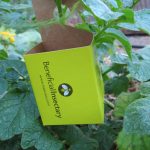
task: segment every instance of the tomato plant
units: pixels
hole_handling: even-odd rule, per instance
[[[121,29],[126,29],[134,31],[141,31],[150,34],[150,10],[146,9],[135,11],[133,10],[139,0],[79,0],[71,9],[62,4],[61,0],[55,0],[58,10],[54,14],[54,18],[46,21],[38,22],[35,18],[30,0],[1,0],[0,5],[0,89],[0,149],[5,150],[16,150],[27,149],[31,150],[35,149],[42,150],[61,150],[65,149],[74,150],[113,150],[117,149],[122,150],[150,150],[150,61],[150,46],[146,46],[142,49],[137,51],[133,51],[131,43]],[[88,125],[56,126],[43,126],[38,112],[29,78],[22,55],[41,41],[40,35],[37,30],[41,27],[56,23],[64,24],[68,24],[80,29],[86,30],[92,32],[94,36],[94,45],[98,60],[101,64],[102,73],[105,84],[105,123],[102,125]],[[121,53],[117,50],[121,48]],[[83,9],[76,9],[80,7]]]

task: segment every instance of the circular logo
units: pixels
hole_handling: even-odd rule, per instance
[[[73,91],[72,87],[68,84],[64,83],[62,84],[58,87],[59,94],[60,93],[62,96],[67,97],[69,96],[72,95]]]

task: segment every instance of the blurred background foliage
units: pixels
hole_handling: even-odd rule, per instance
[[[13,45],[9,45],[8,50],[10,52],[9,55],[11,55],[10,58],[18,57],[22,58],[22,54],[23,54],[27,51],[28,51],[36,45],[36,44],[41,42],[41,37],[39,33],[36,29],[34,25],[35,21],[35,16],[33,11],[32,4],[31,0],[1,0],[0,5],[0,24],[1,28],[5,28],[5,30],[10,29],[12,29],[16,32],[15,41]],[[0,46],[1,50],[3,48],[2,45]]]

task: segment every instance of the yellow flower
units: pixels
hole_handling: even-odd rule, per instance
[[[7,31],[3,31],[5,32],[0,32],[0,35],[2,35],[4,39],[7,39],[11,42],[9,43],[14,43],[15,41],[15,34],[11,33]]]
[[[14,43],[15,42],[15,38],[13,37],[11,37],[9,38],[11,43]]]

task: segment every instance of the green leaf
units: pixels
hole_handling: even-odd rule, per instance
[[[124,29],[135,31],[139,31],[139,30],[136,24],[134,23],[119,23],[118,26]]]
[[[34,96],[33,96],[32,92],[22,93],[15,91],[11,91],[13,92],[8,92],[4,97],[0,99],[0,138],[1,140],[5,140],[10,138],[17,134],[19,134],[28,126],[39,116],[37,108],[35,104]]]
[[[112,68],[113,72],[114,72],[119,75],[126,75],[127,71],[126,66],[127,65],[121,64],[114,63],[112,66]]]
[[[144,135],[150,135],[150,114],[149,116],[150,112],[150,99],[149,97],[147,98],[140,99],[132,103],[127,107],[124,118],[124,126],[123,131],[127,133],[137,134]]]
[[[26,149],[30,147],[34,146],[38,149],[36,150],[59,150],[63,148],[63,144],[58,140],[51,135],[50,131],[49,131],[43,127],[42,126],[39,122],[34,122],[34,123],[29,126],[29,127],[24,130],[22,136],[21,145],[23,149]]]
[[[146,48],[139,50],[137,51],[139,52],[136,52],[132,53],[132,62],[129,61],[128,64],[128,69],[131,75],[131,76],[137,80],[142,82],[147,81],[150,79],[150,62],[149,47],[146,47]]]
[[[3,50],[0,50],[0,60],[4,60],[8,58],[8,54]]]
[[[25,80],[26,81],[22,80],[24,81],[21,80],[21,81],[14,83],[13,82],[12,88],[17,90],[18,91],[22,92],[26,92],[30,91],[31,87],[27,81]]]
[[[122,0],[123,2],[123,6],[126,7],[132,7],[133,3],[133,0]]]
[[[118,64],[127,65],[129,60],[128,58],[129,57],[123,54],[115,54],[113,55],[112,55],[111,59],[113,63]]]
[[[28,4],[11,4],[11,8],[9,9],[15,10],[19,10],[19,11],[23,10],[23,11],[32,9],[32,6]]]
[[[150,60],[150,46],[148,46],[144,47],[146,48],[140,49],[137,51],[136,50],[136,54],[138,54],[145,60]]]
[[[123,7],[131,8],[140,0],[122,0],[123,4]]]
[[[29,83],[28,80],[29,82],[28,74],[26,68],[25,63],[19,60],[3,60],[1,61],[0,62],[0,72],[1,70],[3,71],[1,75],[0,76],[1,78],[5,78],[8,82],[14,83],[17,82],[17,83],[22,80],[27,80],[25,81]],[[30,85],[29,86],[30,88]]]
[[[125,14],[120,18],[120,22],[133,23],[135,22],[134,15],[134,11],[132,9],[126,8],[127,9],[123,9],[121,12]]]
[[[117,143],[119,150],[149,150],[150,146],[150,135],[145,135],[133,134],[129,134],[123,131],[119,134],[119,135],[117,139]]]
[[[119,8],[122,8],[123,5],[122,0],[116,0],[117,4],[118,4]]]
[[[18,80],[20,76],[15,68],[7,68],[7,70],[5,71],[7,71],[5,75],[5,79],[9,81],[17,81]]]
[[[0,78],[2,78],[6,80],[9,84],[9,89],[17,89],[15,90],[22,92],[30,92],[28,91],[32,92],[31,87],[30,81],[29,80],[29,76],[28,76],[26,68],[25,63],[19,60],[7,60],[3,61],[0,61],[0,72],[3,72],[0,74]]]
[[[149,34],[150,34],[150,9],[145,10],[147,9],[143,10],[142,10],[135,12],[135,13],[136,27],[137,25],[138,29],[143,31]]]
[[[150,82],[145,82],[140,85],[140,89],[141,95],[145,96],[149,96],[150,98]]]
[[[113,9],[117,9],[118,8],[118,4],[116,0],[103,0],[104,3],[108,6]]]
[[[145,9],[143,10],[135,11],[135,23],[133,24],[127,23],[123,23],[119,24],[120,27],[131,30],[135,31],[139,31],[140,30],[147,33],[148,34],[150,34],[150,9]]]
[[[15,43],[14,43],[17,50],[20,54],[23,54],[30,50],[38,44],[41,43],[41,35],[35,30],[31,30],[32,29],[25,31],[25,32],[17,34],[15,38]],[[14,54],[14,49],[12,49],[12,50]]]
[[[4,65],[0,65],[0,78],[4,78],[4,76],[6,72]]]
[[[59,127],[54,127],[53,129],[58,136],[59,136],[61,140],[65,140],[67,142],[66,144],[70,145],[69,150],[97,150],[98,148],[98,142],[95,140],[83,134],[83,133],[80,128],[79,128],[76,126],[63,126]]]
[[[3,60],[1,61],[0,62],[0,66],[4,66],[2,67],[6,69],[4,70],[8,69],[9,71],[10,68],[14,68],[15,70],[19,72],[19,74],[26,76],[27,76],[28,73],[27,72],[26,67],[24,62],[20,60]]]
[[[11,7],[12,6],[8,3],[2,1],[0,4],[0,10],[3,11],[9,12]]]
[[[132,47],[128,39],[122,32],[118,30],[113,28],[110,28],[106,30],[106,33],[110,36],[116,39],[120,42],[121,42],[121,43],[124,47],[129,57],[131,58],[131,51]]]
[[[14,137],[9,140],[4,141],[0,141],[0,150],[20,150],[21,149],[20,142],[20,137],[18,136],[16,136]]]
[[[129,81],[127,77],[123,76],[119,77],[114,77],[114,78],[107,81],[106,80],[105,87],[105,92],[110,94],[114,93],[112,94],[118,95],[122,92],[125,91],[123,92],[127,91],[129,85]]]
[[[100,19],[107,21],[119,19],[118,18],[123,15],[123,13],[115,12],[114,12],[108,7],[107,6],[102,0],[82,0],[82,1],[86,6],[94,15],[95,16]]]
[[[116,132],[110,127],[106,125],[101,125],[98,130],[94,131],[91,135],[90,137],[96,139],[99,143],[99,150],[110,150],[112,147],[116,138]]]
[[[25,2],[21,1],[7,2],[7,3],[1,0],[0,5],[0,21],[1,19],[0,25],[5,25],[7,27],[15,29],[20,32],[27,30],[25,29],[29,29],[33,28],[33,25],[35,28],[32,18],[33,20],[34,15],[32,7],[32,5],[31,1]],[[9,0],[4,0],[7,1]]]
[[[148,46],[144,48],[140,50],[139,50],[134,53],[133,62],[130,62],[128,68],[130,72],[131,75],[136,79],[142,82],[145,81],[149,80],[150,78],[150,55],[149,50],[150,52],[150,47]]]
[[[141,98],[140,92],[126,93],[124,92],[122,93],[118,96],[116,101],[115,102],[115,107],[114,112],[115,116],[119,117],[123,117],[128,106],[133,102],[140,98]]]
[[[8,82],[4,79],[0,78],[0,96],[6,92],[8,88]]]
[[[132,77],[137,80],[142,82],[147,81],[150,79],[150,59],[143,59],[139,58],[134,52],[134,56],[133,54],[132,59],[133,57],[132,62],[129,62],[128,67],[128,69]]]
[[[17,3],[13,4],[4,2],[1,2],[0,7],[0,9],[10,11],[14,10],[12,11],[17,10],[24,10],[31,9],[32,6],[27,4],[15,4]]]
[[[149,150],[150,144],[150,115],[149,117],[150,111],[150,98],[143,98],[145,99],[140,99],[130,104],[127,108],[125,113],[123,130],[122,131],[119,135],[117,139],[117,142],[119,150]]]

